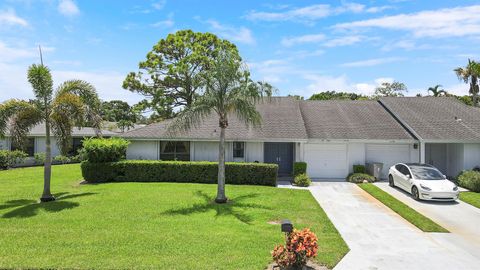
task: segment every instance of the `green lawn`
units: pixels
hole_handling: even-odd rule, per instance
[[[405,204],[373,184],[369,183],[364,184],[359,184],[359,188],[360,187],[378,200],[398,214],[421,230],[425,232],[449,232],[447,230],[436,223],[427,217],[426,217]]]
[[[465,202],[470,204],[478,208],[480,208],[480,193],[472,192],[461,192],[460,195],[460,199]]]
[[[227,186],[227,194],[232,202],[220,206],[212,203],[216,190],[216,185],[167,183],[119,183],[79,185],[81,178],[79,164],[53,166],[52,191],[59,200],[44,204],[36,203],[42,191],[44,169],[40,167],[0,171],[0,268],[102,268],[117,269],[124,268],[185,269],[262,269],[271,261],[270,252],[275,244],[285,241],[278,225],[268,223],[289,217],[297,228],[310,227],[319,237],[319,262],[331,268],[348,252],[348,248],[333,225],[308,191],[254,186]]]

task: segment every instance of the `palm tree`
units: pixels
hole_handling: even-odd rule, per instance
[[[95,89],[92,85],[84,81],[78,80],[70,80],[60,84],[54,94],[53,87],[53,83],[50,71],[43,63],[39,65],[34,64],[29,67],[28,72],[28,80],[32,86],[35,95],[35,99],[28,102],[14,99],[7,101],[0,105],[0,137],[5,136],[9,124],[13,144],[19,147],[24,146],[26,141],[29,130],[34,126],[43,122],[45,126],[46,142],[44,170],[44,187],[40,201],[45,202],[56,200],[50,191],[51,169],[51,130],[63,155],[67,153],[71,146],[71,137],[73,126],[79,127],[87,125],[93,126],[99,135],[101,119],[99,115],[100,102]]]
[[[225,131],[228,126],[228,119],[233,114],[241,120],[247,125],[257,126],[261,124],[261,116],[254,105],[265,96],[270,96],[273,89],[268,83],[254,83],[249,77],[249,73],[240,60],[227,50],[222,50],[217,57],[205,78],[205,90],[204,94],[198,97],[191,106],[180,112],[168,127],[169,132],[174,133],[181,131],[186,131],[192,128],[199,126],[206,117],[210,117],[214,112],[218,118],[220,131],[219,142],[218,171],[218,179],[217,194],[215,202],[220,203],[228,202],[225,193]]]
[[[447,92],[443,89],[438,89],[443,86],[440,85],[436,85],[433,87],[429,87],[427,91],[429,94],[431,91],[434,97],[438,97],[443,95],[447,95]]]
[[[470,59],[468,59],[468,63],[466,67],[463,68],[461,67],[454,69],[454,71],[456,74],[459,80],[463,81],[470,84],[469,91],[469,92],[472,96],[474,106],[478,106],[478,100],[479,88],[478,79],[480,76],[480,63],[478,63]]]

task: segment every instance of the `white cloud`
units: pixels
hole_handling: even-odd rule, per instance
[[[346,67],[367,67],[379,65],[389,63],[395,62],[403,60],[403,58],[395,57],[388,57],[386,58],[378,58],[370,59],[359,61],[350,62],[342,64],[339,66]]]
[[[60,0],[58,7],[58,10],[62,15],[70,17],[78,15],[80,12],[80,11],[77,5],[71,0]]]
[[[0,27],[3,26],[13,26],[17,25],[19,26],[26,27],[29,25],[27,21],[26,20],[22,18],[17,16],[15,10],[11,9],[7,9],[5,10],[0,10]]]
[[[289,47],[297,44],[312,43],[316,43],[325,39],[325,35],[323,34],[309,34],[311,35],[306,35],[294,37],[287,37],[282,39],[282,45]]]
[[[302,93],[303,95],[307,94],[308,97],[315,93],[326,91],[349,91],[353,87],[349,84],[348,79],[346,75],[337,76],[337,77],[333,76],[313,74],[304,74],[303,78],[311,82],[306,86],[307,93]]]
[[[162,1],[157,1],[153,3],[152,2],[152,7],[157,10],[160,10],[164,8],[166,4],[166,0],[160,0]]]
[[[361,41],[363,37],[358,35],[354,35],[350,36],[346,36],[332,39],[324,43],[324,46],[329,47],[345,46],[350,45],[357,43]]]
[[[399,30],[411,32],[416,37],[444,37],[467,36],[475,36],[480,34],[480,16],[477,15],[480,13],[480,5],[475,5],[471,6],[459,7],[424,11],[408,14],[402,14],[373,19],[364,20],[346,23],[337,24],[334,28],[341,29],[382,28],[392,30]]]
[[[28,59],[39,58],[39,52],[38,47],[13,47],[6,44],[0,41],[0,62],[7,63],[18,61],[24,59]],[[44,46],[42,48],[42,52],[45,53],[51,52],[56,49],[52,47]]]
[[[226,39],[236,42],[252,45],[254,45],[256,42],[250,29],[243,27],[235,27],[228,25],[224,25],[215,20],[207,20],[206,23],[210,26],[211,30]]]
[[[156,23],[151,24],[152,27],[163,28],[169,28],[173,27],[175,23],[173,19],[173,13],[170,13],[167,17],[167,19],[155,22]]]
[[[257,11],[253,10],[247,13],[246,18],[253,21],[293,21],[302,22],[310,24],[317,20],[330,16],[337,15],[344,13],[365,13],[363,12],[373,13],[380,12],[390,7],[371,7],[367,8],[365,5],[356,3],[349,3],[345,2],[337,8],[327,4],[318,4],[297,8],[293,8],[279,12],[271,12]]]

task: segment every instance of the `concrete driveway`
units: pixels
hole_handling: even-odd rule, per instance
[[[419,212],[433,220],[447,229],[453,234],[464,240],[465,244],[472,245],[476,248],[475,255],[480,255],[480,209],[459,200],[455,202],[440,202],[418,201],[414,200],[409,193],[406,192],[399,188],[393,188],[389,186],[387,182],[379,182],[374,184],[376,185],[393,196]]]
[[[409,223],[354,184],[343,182],[316,182],[309,189],[339,231],[351,250],[338,264],[335,269],[440,269],[478,269],[480,262],[480,250],[471,250],[471,245],[466,245],[456,234],[424,233]]]

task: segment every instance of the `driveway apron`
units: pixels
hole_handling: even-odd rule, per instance
[[[340,261],[334,269],[434,269],[479,269],[480,261],[480,256],[471,250],[453,234],[435,233],[424,233],[388,208],[354,184],[343,182],[316,182],[309,189],[336,227],[350,248],[350,252]]]

